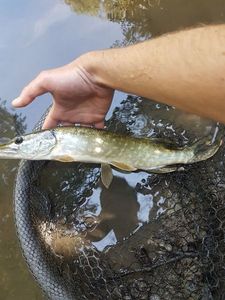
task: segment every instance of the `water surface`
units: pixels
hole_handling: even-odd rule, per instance
[[[49,95],[44,96],[27,108],[20,110],[25,120],[12,118],[14,113],[10,107],[10,102],[30,80],[42,70],[62,65],[69,62],[76,57],[83,53],[91,50],[126,45],[171,31],[203,23],[208,24],[221,22],[225,21],[223,0],[208,1],[204,0],[157,0],[147,1],[141,0],[133,1],[125,0],[109,1],[87,0],[83,1],[69,0],[63,1],[47,0],[35,1],[21,0],[19,4],[4,0],[0,0],[1,15],[0,20],[0,96],[2,100],[6,100],[6,108],[1,110],[1,136],[13,137],[18,131],[30,131],[50,102]],[[17,162],[1,161],[0,198],[0,299],[8,300],[19,299],[42,299],[41,293],[29,274],[21,256],[15,233],[13,217],[13,203],[12,194]],[[114,222],[102,224],[102,238],[95,241],[97,246],[101,251],[109,242],[114,244],[134,231],[143,222],[147,222],[150,216],[154,216],[154,204],[146,200],[145,196],[136,196],[130,192],[130,197],[124,203],[124,211],[132,202],[132,208],[128,217],[126,225],[122,230],[122,216]],[[129,195],[130,187],[134,187],[139,179],[131,174],[126,177],[126,183],[119,177],[117,184],[121,184],[123,191],[125,183]],[[136,119],[132,129],[139,134],[147,134],[142,132],[142,128],[149,128],[143,123],[147,120],[142,117]],[[112,195],[111,207],[105,207],[103,211],[106,216],[114,213],[114,202],[119,201],[123,194],[119,193],[114,199]],[[126,94],[116,93],[113,108],[120,103],[122,99],[126,99]],[[122,124],[126,127],[127,116],[122,114],[119,118]],[[94,198],[100,200],[100,190],[96,189]],[[183,115],[176,116],[176,122],[183,122]],[[159,113],[158,121],[162,118]],[[19,124],[23,124],[22,128]]]

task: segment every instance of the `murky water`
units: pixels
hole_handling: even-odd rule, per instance
[[[86,51],[114,46],[121,46],[174,30],[203,23],[225,22],[224,1],[188,0],[139,0],[135,1],[123,0],[112,1],[88,0],[83,1],[69,0],[62,1],[50,0],[33,1],[21,0],[19,4],[4,0],[0,0],[1,15],[0,20],[0,96],[2,100],[6,100],[6,108],[1,110],[1,136],[13,137],[17,131],[30,131],[50,102],[48,95],[42,97],[27,108],[20,110],[25,119],[11,117],[15,113],[10,110],[10,102],[19,92],[24,85],[43,69],[59,66],[68,62]],[[116,177],[114,184],[120,187],[121,191],[126,191],[126,196],[122,193],[106,195],[98,187],[94,192],[95,197],[90,199],[88,203],[88,208],[95,206],[93,214],[87,216],[87,222],[93,222],[96,216],[101,219],[100,224],[92,234],[92,240],[96,247],[100,251],[110,244],[114,244],[124,238],[137,229],[140,224],[148,221],[150,216],[154,216],[154,203],[149,203],[144,196],[133,192],[137,179],[132,173],[126,180]],[[0,299],[8,300],[21,299],[42,299],[41,293],[28,272],[20,253],[14,229],[12,194],[17,162],[3,161],[1,165],[0,190]],[[136,121],[128,126],[138,134],[147,135],[142,130],[151,127],[151,121],[142,114]],[[129,211],[124,224],[123,216],[116,213],[117,203],[123,201],[123,211]],[[116,92],[114,105],[109,112],[127,96]],[[122,125],[128,119],[118,109],[118,117]],[[183,116],[179,114],[174,117],[178,125],[183,122]],[[195,122],[197,132],[199,122],[198,118],[193,117]],[[111,196],[109,204],[104,202]],[[100,202],[90,202],[95,198]],[[157,111],[153,114],[157,119]],[[159,114],[158,121],[163,117]],[[111,217],[117,214],[117,218]]]

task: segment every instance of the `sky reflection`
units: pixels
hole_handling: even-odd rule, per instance
[[[119,24],[114,23],[94,17],[77,15],[62,1],[49,0],[31,1],[20,0],[20,5],[16,5],[10,1],[0,0],[1,13],[0,22],[0,34],[1,38],[0,45],[0,97],[7,100],[8,105],[10,105],[11,100],[18,96],[22,88],[40,72],[44,69],[52,68],[66,64],[83,53],[95,49],[108,48],[113,44],[116,39],[120,39],[122,36]],[[30,131],[50,102],[50,97],[46,95],[27,108],[19,110],[27,117],[28,131]]]

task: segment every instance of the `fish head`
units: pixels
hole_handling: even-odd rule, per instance
[[[42,131],[25,135],[16,137],[5,144],[0,144],[0,158],[13,159],[13,158],[18,159],[26,159],[37,160],[48,159],[48,156],[51,152],[57,142],[54,132],[54,130],[45,130]]]

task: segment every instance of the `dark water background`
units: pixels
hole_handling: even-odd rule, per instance
[[[62,65],[69,62],[80,54],[91,50],[125,45],[150,38],[163,33],[203,23],[216,23],[225,21],[225,14],[224,1],[214,0],[161,0],[141,1],[117,0],[112,6],[112,1],[108,0],[63,1],[49,0],[34,1],[22,0],[18,2],[0,0],[0,96],[2,100],[6,100],[5,108],[1,110],[1,121],[0,126],[1,136],[13,137],[19,129],[29,132],[50,103],[50,98],[47,94],[27,108],[19,110],[22,115],[19,119],[12,116],[16,113],[10,108],[10,101],[19,94],[20,90],[35,76],[42,70]],[[8,300],[21,299],[42,299],[41,293],[29,273],[21,256],[15,232],[13,216],[13,187],[17,163],[5,161],[0,164],[1,171],[0,182],[0,299]],[[117,92],[112,110],[126,95]],[[22,128],[18,128],[18,124],[23,124]]]

